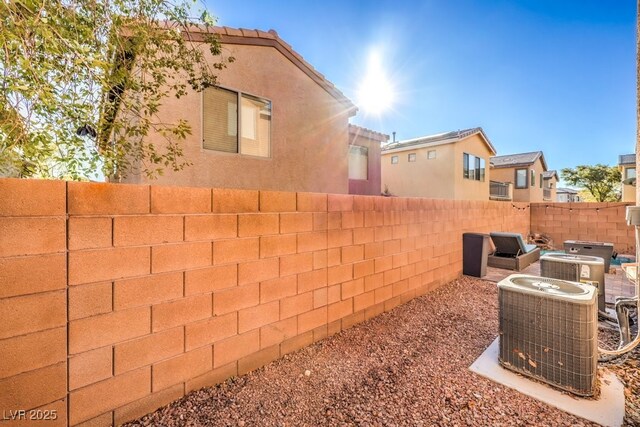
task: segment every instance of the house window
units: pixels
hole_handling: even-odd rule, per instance
[[[271,102],[258,97],[222,88],[207,88],[203,93],[203,149],[261,157],[270,157],[271,107]]]
[[[463,178],[480,181],[485,181],[485,159],[478,157],[463,152]]]
[[[436,150],[429,150],[427,153],[427,159],[435,159],[436,157]]]
[[[527,169],[516,169],[515,174],[515,179],[516,183],[515,184],[515,188],[520,189],[528,188],[527,187]]]
[[[397,164],[398,162],[398,156],[392,156],[391,159],[391,164]]]
[[[630,167],[632,168],[626,168],[625,171],[625,179],[634,178],[636,177],[636,168],[634,167]]]
[[[542,188],[543,186],[543,174],[540,174],[539,177],[539,187]]]
[[[408,156],[408,162],[416,162],[416,153],[409,153]]]
[[[369,148],[355,145],[351,145],[349,148],[348,169],[348,175],[349,179],[358,180],[368,180],[368,149]]]

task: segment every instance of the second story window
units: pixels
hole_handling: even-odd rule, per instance
[[[471,154],[463,153],[463,178],[472,180],[483,181],[485,180],[485,162],[484,158],[477,157]]]
[[[533,170],[532,169],[530,173],[531,175],[531,181],[530,183],[531,187],[535,187],[535,171]]]
[[[435,159],[436,157],[436,150],[429,150],[427,153],[427,159]]]
[[[543,188],[543,174],[540,174],[539,177],[539,184],[540,188]]]
[[[636,176],[636,169],[635,167],[625,168],[625,175],[624,179],[635,178]]]
[[[348,178],[356,180],[368,180],[368,148],[362,146],[352,145],[349,147],[348,170]]]
[[[416,162],[416,153],[409,153],[408,156],[408,162]]]
[[[527,188],[527,169],[516,169],[515,172],[515,188],[518,189],[523,189]]]
[[[395,156],[391,156],[391,164],[397,164],[398,162],[398,157],[397,155]]]
[[[209,150],[240,154],[259,157],[270,157],[271,109],[271,102],[267,100],[254,96],[218,87],[213,87],[203,90],[203,148]]]

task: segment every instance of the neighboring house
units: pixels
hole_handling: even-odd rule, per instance
[[[556,170],[552,170],[543,172],[543,201],[555,201],[557,194],[557,183],[559,182],[559,178]]]
[[[567,188],[558,188],[556,193],[557,195],[557,202],[581,202],[578,190],[571,189]]]
[[[635,154],[619,155],[619,166],[621,173],[622,182],[621,197],[622,202],[636,202],[636,158]]]
[[[349,125],[349,151],[348,164],[349,194],[380,195],[381,179],[381,144],[388,141],[390,136],[354,125]]]
[[[382,148],[382,191],[388,190],[392,194],[398,196],[452,199],[489,200],[489,181],[486,171],[490,156],[497,154],[495,149],[482,129],[478,127],[470,129],[455,131],[385,144]]]
[[[227,68],[217,71],[219,87],[206,88],[202,93],[190,92],[179,99],[167,98],[159,113],[160,118],[174,122],[179,119],[189,120],[193,132],[181,143],[185,159],[193,164],[178,173],[168,169],[153,183],[174,185],[342,193],[349,193],[349,180],[348,167],[350,133],[348,120],[358,112],[356,106],[274,32],[216,27],[210,31],[218,33],[224,54],[236,58]],[[155,134],[150,141],[159,146],[167,143],[163,137]],[[129,177],[128,182],[150,182],[144,175]],[[193,38],[203,37],[196,33]],[[211,55],[205,48],[205,55]]]
[[[547,171],[547,165],[541,150],[534,152],[491,157],[490,162],[491,166],[489,174],[492,182],[501,183],[510,183],[513,188],[513,193],[512,200],[518,202],[541,202],[545,200],[545,193],[543,188],[544,182],[544,178],[543,174]]]

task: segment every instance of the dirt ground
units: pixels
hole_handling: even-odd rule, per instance
[[[378,426],[406,425],[417,426],[586,426],[596,425],[565,413],[473,373],[467,369],[498,335],[497,289],[494,283],[464,277],[397,308],[274,362],[258,370],[215,387],[200,389],[128,425],[135,426],[343,426],[351,425]],[[640,383],[637,351],[623,363],[611,365],[627,386],[627,425],[640,425],[638,387]]]

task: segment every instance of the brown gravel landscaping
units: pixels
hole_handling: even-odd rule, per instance
[[[351,425],[379,426],[400,425],[423,426],[590,426],[594,424],[572,416],[470,372],[468,368],[498,335],[496,283],[464,277],[382,315],[280,359],[258,370],[215,387],[200,389],[130,424],[134,426],[149,425],[174,426],[328,426]],[[638,392],[637,350],[624,364],[613,366],[627,386],[627,424],[637,426]]]

